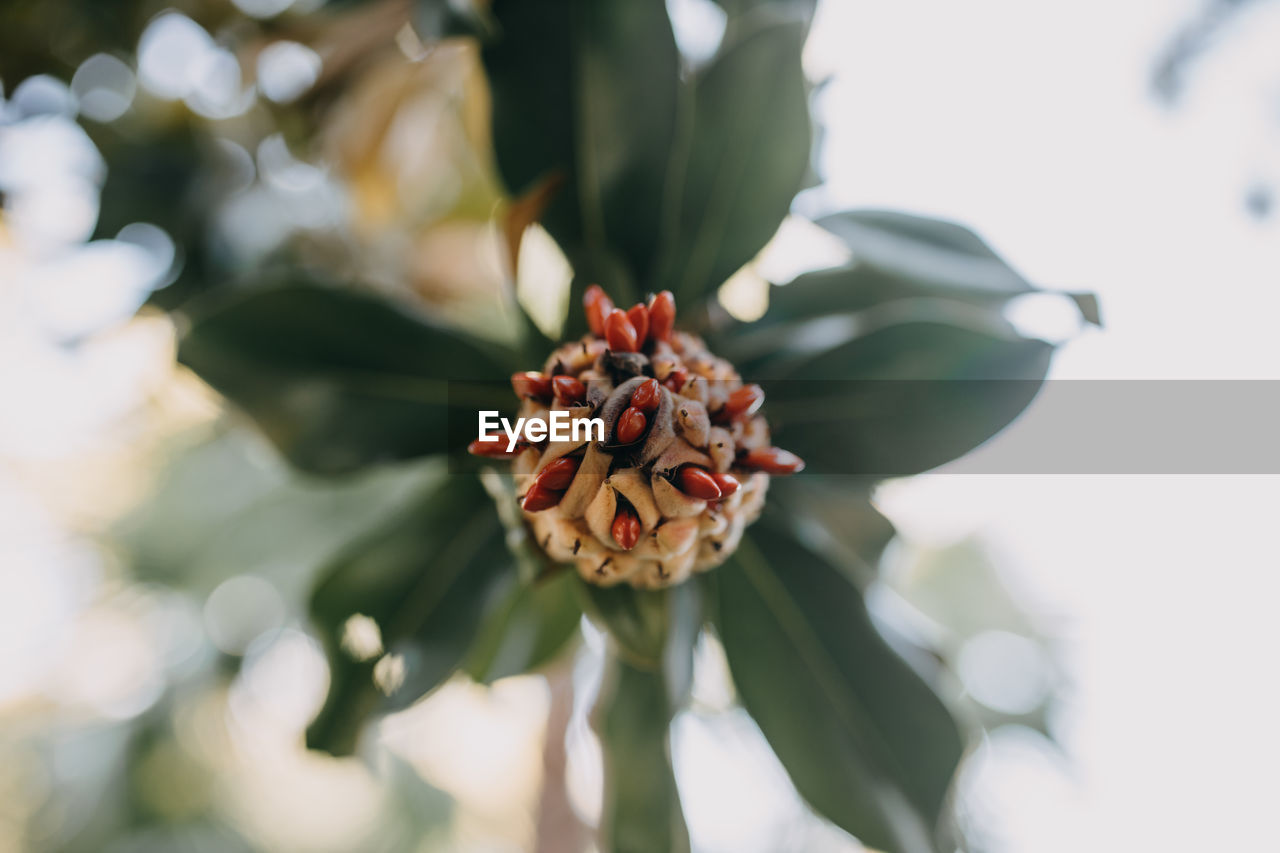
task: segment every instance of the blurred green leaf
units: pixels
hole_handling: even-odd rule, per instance
[[[181,451],[168,464],[155,492],[112,533],[136,577],[206,593],[234,574],[250,573],[267,578],[292,602],[302,603],[316,572],[341,549],[420,497],[444,476],[445,462],[437,458],[372,468],[349,478],[325,480],[298,477],[255,435],[240,429],[226,429]]]
[[[484,4],[475,0],[413,0],[411,20],[413,27],[420,39],[429,43],[448,37],[461,34],[492,35],[495,25]]]
[[[854,314],[833,315],[790,326],[763,330],[739,339],[740,368],[766,388],[766,407],[775,443],[801,455],[815,472],[880,478],[918,473],[961,456],[999,432],[1031,402],[1046,375],[1054,347],[1042,341],[1020,337],[1005,320],[982,309],[937,299],[898,302]]]
[[[341,755],[353,752],[363,723],[371,713],[403,707],[438,685],[462,663],[480,629],[482,616],[497,581],[514,573],[513,559],[506,548],[499,521],[484,490],[473,475],[449,475],[432,494],[354,546],[325,572],[311,598],[311,617],[322,639],[330,667],[330,688],[326,702],[307,734],[308,746]],[[373,682],[376,657],[358,661],[342,644],[347,620],[357,613],[377,621],[385,651],[404,660],[404,683],[387,697]]]
[[[571,572],[566,570],[546,579],[523,583],[516,577],[504,578],[499,593],[499,604],[493,616],[486,621],[476,642],[469,653],[465,667],[471,678],[483,683],[490,683],[498,679],[539,669],[560,655],[577,635],[582,613],[574,589],[576,582]]]
[[[749,32],[756,28],[762,19],[792,21],[801,23],[807,31],[811,23],[817,4],[817,0],[714,0],[725,11],[727,18],[723,43],[728,44],[738,40],[742,34]]]
[[[220,293],[188,307],[189,326],[180,341],[179,360],[246,411],[289,460],[302,469],[321,474],[339,474],[373,463],[455,450],[474,437],[477,408],[501,409],[512,401],[496,381],[505,377],[504,352],[457,331],[435,326],[367,293],[315,285],[296,270],[266,285]]]
[[[602,594],[595,599],[616,603],[629,602],[647,611],[646,638],[651,659],[640,661],[622,645],[618,632],[628,621],[618,617],[629,610],[623,606],[609,609],[613,618],[608,625],[620,652],[610,656],[593,719],[600,739],[604,762],[604,795],[601,823],[603,848],[620,853],[654,851],[689,851],[690,845],[671,763],[668,727],[674,714],[686,701],[692,684],[693,652],[703,621],[702,590],[696,583],[686,583],[656,592],[637,591],[628,587],[594,588]]]
[[[1052,739],[1054,735],[1049,723],[1050,710],[1055,700],[1055,690],[1062,682],[1060,650],[1004,581],[994,556],[980,540],[970,538],[938,548],[911,547],[887,581],[934,627],[931,636],[939,654],[947,661],[956,661],[966,643],[987,632],[1002,631],[1024,638],[1041,652],[1047,689],[1042,703],[1024,712],[1006,712],[987,707],[967,692],[963,699],[971,714],[988,730],[1007,724],[1024,725]]]
[[[707,294],[754,257],[776,231],[803,182],[810,157],[811,130],[805,81],[800,61],[806,31],[801,21],[765,25],[731,43],[692,81],[688,106],[668,175],[660,257],[653,289],[670,288],[680,300],[691,302]]]
[[[827,476],[808,472],[804,477],[774,478],[769,485],[769,511],[785,516],[796,537],[813,550],[825,555],[861,588],[877,579],[881,556],[895,534],[894,526],[871,502],[871,481],[853,476]]]
[[[602,848],[613,853],[650,853],[654,851],[688,853],[690,844],[671,764],[668,730],[675,707],[662,671],[640,670],[619,659],[614,659],[601,690],[596,722],[604,760],[605,783],[600,836]]]
[[[787,284],[770,288],[769,310],[760,325],[768,325],[867,309],[895,300],[928,298],[953,300],[998,311],[1010,299],[1036,290],[971,230],[955,223],[893,211],[852,210],[820,218],[817,223],[841,239],[855,255],[851,265],[804,274]],[[1099,323],[1097,300],[1090,294],[1068,293],[1086,322]]]
[[[601,280],[620,302],[628,297],[634,282],[646,281],[656,249],[663,184],[675,129],[679,60],[665,4],[630,0],[495,0],[491,12],[501,32],[482,51],[492,91],[494,144],[499,169],[509,190],[518,194],[557,172],[565,179],[541,220],[576,265],[582,253],[613,253],[622,263],[612,277]]]
[[[798,790],[815,809],[868,845],[894,853],[940,851],[949,788],[965,744],[954,718],[925,682],[893,652],[872,624],[859,591],[844,573],[783,528],[763,521],[753,527],[737,553],[708,580],[716,595],[715,622],[741,699],[789,773]]]

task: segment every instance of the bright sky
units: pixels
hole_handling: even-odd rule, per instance
[[[1227,33],[1228,43],[1195,67],[1183,104],[1170,112],[1150,98],[1150,71],[1167,37],[1199,4],[1153,0],[1029,3],[1016,0],[823,2],[806,58],[813,72],[835,76],[821,103],[829,134],[825,160],[832,205],[898,207],[959,219],[974,226],[1033,281],[1100,294],[1106,328],[1071,345],[1056,359],[1054,376],[1126,378],[1280,377],[1275,325],[1280,302],[1280,222],[1250,220],[1241,201],[1252,180],[1276,177],[1280,139],[1274,106],[1280,83],[1274,48],[1280,33],[1280,5],[1262,4]],[[1065,641],[1072,687],[1061,725],[1066,765],[1023,737],[997,739],[977,764],[974,808],[991,822],[1011,851],[1256,850],[1274,835],[1271,806],[1280,794],[1273,767],[1280,756],[1280,697],[1271,675],[1280,632],[1273,614],[1280,587],[1274,536],[1280,479],[1259,477],[963,477],[936,475],[886,488],[883,507],[917,541],[941,544],[976,530],[1008,557],[1005,569]]]

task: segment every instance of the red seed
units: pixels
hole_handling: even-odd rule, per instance
[[[629,407],[622,414],[618,420],[615,432],[617,442],[624,445],[632,443],[642,436],[647,426],[647,419],[645,413],[634,407]]]
[[[517,395],[522,398],[527,397],[532,397],[542,400],[549,400],[552,395],[552,388],[551,381],[540,372],[532,371],[513,373],[511,380],[511,384]]]
[[[675,368],[668,376],[663,384],[675,393],[680,393],[688,379],[687,371],[683,368]]]
[[[535,482],[526,494],[522,502],[522,508],[528,512],[538,512],[556,506],[563,497],[564,492],[549,489]]]
[[[534,484],[553,491],[563,491],[568,489],[579,467],[581,459],[574,457],[562,457],[550,463],[539,472]]]
[[[654,297],[649,306],[649,331],[653,339],[664,341],[669,340],[674,324],[676,311],[674,297],[670,291],[663,291]]]
[[[710,475],[721,491],[721,497],[727,497],[735,493],[740,488],[740,483],[738,479],[732,475],[727,473],[714,472]]]
[[[637,337],[636,330],[624,312],[614,308],[605,321],[605,338],[608,345],[611,350],[622,352],[635,352],[637,348]]]
[[[692,497],[704,500],[718,500],[722,495],[722,491],[710,473],[704,469],[693,465],[686,465],[677,472],[677,483],[679,490]]]
[[[585,401],[586,390],[584,385],[580,380],[568,375],[556,375],[551,381],[556,399],[567,406]]]
[[[473,455],[490,458],[509,458],[515,455],[523,449],[519,444],[510,452],[507,450],[509,439],[501,433],[490,436],[496,440],[490,441],[473,440],[468,446],[468,452]]]
[[[727,419],[731,419],[752,414],[758,410],[764,401],[764,391],[758,384],[748,384],[730,393],[721,411],[722,416]]]
[[[642,303],[638,303],[626,311],[628,319],[636,330],[637,348],[642,348],[647,338],[650,325],[649,311]]]
[[[630,406],[645,412],[651,412],[659,408],[661,387],[656,379],[650,378],[644,382],[633,392],[630,402]]]
[[[633,509],[623,507],[618,510],[613,521],[611,530],[613,537],[619,546],[626,550],[631,550],[638,542],[642,531],[640,521]]]
[[[605,321],[614,307],[612,301],[599,285],[594,284],[585,289],[583,300],[586,317],[591,332],[598,337],[603,337],[605,333]]]
[[[737,463],[743,467],[763,471],[770,474],[781,475],[795,473],[804,469],[805,465],[802,459],[791,452],[775,447],[750,450],[738,458]]]

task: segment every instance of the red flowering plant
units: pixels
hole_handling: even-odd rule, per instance
[[[504,343],[482,340],[421,311],[294,267],[256,286],[217,290],[185,305],[179,358],[244,411],[296,467],[314,476],[341,477],[373,465],[420,464],[434,471],[372,534],[349,546],[316,580],[309,611],[331,665],[329,696],[308,734],[309,745],[341,755],[353,751],[368,719],[418,700],[460,669],[481,682],[538,669],[574,649],[583,614],[608,633],[610,666],[595,714],[606,766],[601,849],[674,850],[689,847],[669,758],[668,725],[689,696],[693,646],[704,635],[722,645],[737,693],[808,804],[872,847],[892,851],[954,850],[949,791],[970,734],[947,700],[946,661],[921,669],[907,662],[912,645],[871,620],[863,597],[894,529],[870,501],[876,479],[922,472],[961,455],[996,434],[1029,403],[1047,370],[1053,345],[1018,333],[1003,309],[1033,288],[969,230],[949,222],[882,211],[837,211],[815,221],[850,249],[851,262],[768,286],[768,311],[754,324],[735,321],[716,303],[716,289],[761,252],[809,181],[813,130],[801,60],[811,3],[723,3],[729,23],[716,54],[696,68],[681,58],[664,3],[633,0],[496,0],[474,16],[490,90],[495,164],[514,200],[506,224],[514,238],[535,218],[558,245],[574,271],[559,344],[521,312],[519,335]],[[479,441],[477,411],[544,417],[555,410],[602,420],[605,434],[580,440]],[[1076,297],[1081,314],[1092,320],[1092,302]]]

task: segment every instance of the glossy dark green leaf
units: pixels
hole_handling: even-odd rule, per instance
[[[538,669],[559,656],[577,635],[582,614],[575,588],[576,583],[570,571],[562,571],[553,577],[523,584],[515,575],[502,581],[496,612],[486,621],[476,642],[468,655],[466,670],[473,679],[486,683],[505,677]]]
[[[858,589],[843,571],[803,544],[783,527],[763,521],[752,528],[738,552],[709,579],[716,598],[715,621],[739,695],[802,794],[817,811],[870,846],[894,853],[928,853],[943,850],[949,787],[966,744],[954,718],[930,687],[889,647],[871,621]]]
[[[575,262],[583,251],[613,253],[623,264],[617,278],[600,281],[613,290],[647,278],[655,252],[665,173],[675,131],[679,60],[665,3],[628,0],[495,0],[490,11],[500,30],[481,52],[492,90],[494,146],[499,169],[509,191],[519,194],[555,173],[565,178],[541,221]]]
[[[655,851],[686,853],[691,848],[671,764],[668,733],[674,705],[662,672],[638,669],[616,658],[603,685],[595,719],[604,761],[604,796],[600,834],[603,849],[618,853],[651,853]]]
[[[494,584],[514,573],[514,561],[506,547],[499,520],[486,493],[473,475],[447,475],[437,490],[349,549],[323,575],[312,596],[310,610],[313,623],[319,631],[329,661],[331,682],[326,702],[307,734],[308,746],[344,755],[353,751],[364,722],[373,713],[406,706],[439,684],[461,664],[477,636],[486,604],[493,599]],[[342,645],[347,621],[358,613],[378,623],[384,649],[404,661],[404,683],[387,696],[372,680],[377,656],[360,661]]]
[[[837,236],[852,250],[857,261],[938,287],[950,286],[982,292],[1028,292],[1032,286],[1015,271],[984,241],[968,227],[948,221],[889,210],[852,210],[818,218],[817,223]]]
[[[1031,402],[1046,375],[1054,347],[1042,341],[1018,336],[1006,321],[986,310],[939,300],[920,300],[918,304],[897,303],[863,312],[819,318],[805,323],[763,330],[742,337],[740,353],[758,353],[740,360],[744,374],[762,383],[775,443],[803,456],[813,472],[880,478],[921,472],[961,456],[999,432]]]
[[[326,475],[346,472],[373,463],[455,450],[474,437],[477,408],[503,409],[511,400],[494,381],[504,378],[503,351],[455,331],[435,326],[370,294],[300,281],[292,274],[271,284],[234,290],[190,307],[187,328],[180,341],[179,359],[245,411],[291,462],[305,470]]]
[[[679,299],[691,302],[710,292],[756,255],[775,232],[803,183],[810,156],[811,131],[805,82],[800,62],[805,32],[803,23],[795,21],[761,26],[732,42],[692,81],[689,106],[671,163],[659,265],[652,289],[670,288]]]

